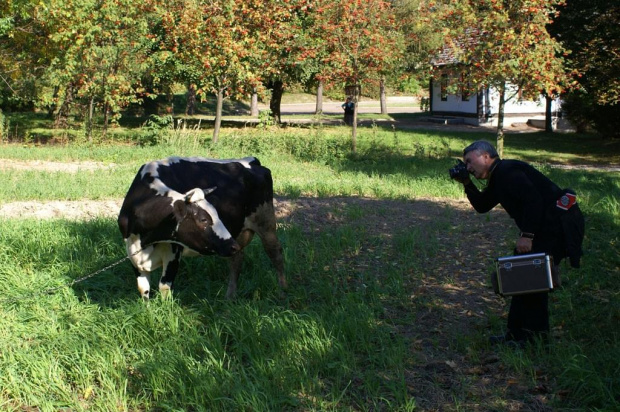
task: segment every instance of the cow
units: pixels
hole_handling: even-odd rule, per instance
[[[127,254],[135,269],[139,294],[147,301],[150,296],[150,275],[153,270],[163,267],[158,289],[161,295],[167,297],[172,289],[182,256],[212,255],[216,254],[230,259],[230,271],[226,297],[232,300],[236,295],[237,283],[243,260],[243,250],[251,241],[255,232],[260,237],[263,247],[276,270],[281,292],[287,288],[281,246],[276,235],[276,220],[273,202],[273,184],[270,170],[262,166],[259,160],[253,157],[222,160],[197,157],[171,157],[142,165],[128,190],[118,215],[118,225],[125,242]]]

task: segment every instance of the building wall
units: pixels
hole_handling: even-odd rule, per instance
[[[463,101],[461,95],[447,93],[445,100],[442,100],[442,89],[440,80],[435,80],[431,82],[431,105],[430,109],[432,114],[437,115],[464,117],[467,123],[482,123],[496,121],[497,115],[499,108],[499,94],[497,90],[493,89],[484,91],[475,95],[471,95],[468,101]],[[519,100],[516,96],[517,87],[509,87],[506,93],[506,97],[515,96],[506,102],[505,109],[505,117],[530,117],[545,116],[545,99],[541,94],[538,100],[534,101]],[[561,102],[555,99],[552,103],[552,112],[559,112]]]

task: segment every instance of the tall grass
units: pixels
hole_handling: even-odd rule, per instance
[[[279,225],[278,234],[283,245],[291,291],[281,300],[274,273],[258,241],[248,247],[236,302],[225,301],[227,263],[219,258],[183,260],[173,299],[142,302],[137,296],[134,273],[127,262],[68,288],[64,285],[125,256],[115,220],[103,218],[88,221],[16,219],[0,218],[0,276],[4,292],[0,302],[0,410],[109,410],[413,410],[420,408],[415,381],[406,370],[421,361],[415,355],[416,338],[398,332],[403,325],[420,322],[427,311],[444,311],[446,319],[455,315],[430,292],[411,291],[411,285],[430,273],[449,248],[472,240],[468,221],[458,221],[448,208],[422,229],[404,226],[386,234],[370,230],[380,216],[392,211],[354,206],[332,212],[340,224],[303,227],[293,221]],[[349,154],[348,128],[321,128],[273,130],[227,129],[216,146],[198,131],[186,130],[192,140],[173,134],[153,145],[66,145],[56,146],[2,145],[3,160],[98,161],[107,167],[78,173],[0,168],[0,202],[24,200],[121,198],[141,163],[171,155],[199,155],[222,158],[256,155],[273,171],[277,196],[354,196],[419,201],[423,197],[463,198],[462,189],[447,177],[447,170],[466,143],[489,135],[460,135],[383,130],[371,127],[360,131],[357,155]],[[500,360],[509,373],[531,383],[541,367],[547,369],[554,392],[563,395],[552,400],[557,409],[614,410],[620,405],[618,359],[620,355],[618,278],[620,263],[620,174],[616,172],[557,169],[542,161],[549,154],[562,161],[593,158],[599,149],[594,138],[582,137],[577,154],[562,140],[520,135],[518,144],[507,146],[507,155],[535,161],[558,184],[576,189],[588,225],[582,269],[564,271],[564,288],[552,294],[552,321],[560,340],[550,351],[500,353]],[[484,349],[482,330],[454,336],[449,348],[440,347],[440,338],[430,329],[428,338],[438,354],[445,349],[473,359]],[[471,375],[460,375],[463,381],[449,390],[453,402],[446,409],[463,410],[474,404],[469,393]],[[494,394],[491,400],[476,401],[485,407],[499,409],[507,402]],[[504,321],[491,317],[491,327],[502,328]],[[610,160],[619,154],[612,150],[605,154]]]

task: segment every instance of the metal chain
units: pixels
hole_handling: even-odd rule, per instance
[[[79,278],[73,280],[67,284],[45,290],[39,293],[40,295],[45,294],[51,294],[65,287],[70,287],[76,284],[84,281],[94,277],[118,265],[131,257],[127,256],[107,266],[92,273]]]
[[[143,251],[143,247],[137,251],[120,259],[119,260],[104,267],[94,272],[76,279],[75,279],[68,283],[55,287],[44,290],[37,293],[28,295],[28,298],[31,299],[44,295],[52,294],[63,288],[72,286],[76,284],[84,281],[94,277],[104,272],[117,266],[126,260],[130,258]],[[23,298],[7,298],[3,299],[0,299],[0,301],[5,303],[15,301],[15,302],[23,300]]]

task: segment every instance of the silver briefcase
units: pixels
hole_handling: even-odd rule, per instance
[[[530,293],[543,292],[547,292],[552,290],[554,286],[552,276],[553,258],[543,253],[501,257],[496,259],[496,273],[499,294],[507,296]]]

